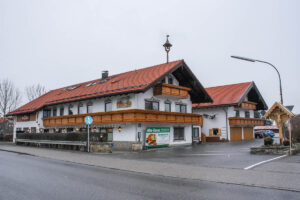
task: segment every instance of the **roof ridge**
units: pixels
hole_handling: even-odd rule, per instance
[[[229,84],[216,86],[208,87],[204,88],[207,89],[221,87],[230,86],[244,84],[248,83],[249,84],[253,82],[254,81],[247,81],[249,82],[244,82]]]

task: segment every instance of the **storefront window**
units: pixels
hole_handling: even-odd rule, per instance
[[[182,127],[174,127],[174,141],[179,140],[184,140],[184,128]]]

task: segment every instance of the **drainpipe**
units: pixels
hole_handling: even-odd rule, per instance
[[[227,124],[228,120],[228,108],[226,109],[227,108],[223,108],[224,112],[225,112],[225,116],[226,128],[226,138],[228,142],[228,122]]]

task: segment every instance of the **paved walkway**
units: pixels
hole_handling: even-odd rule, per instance
[[[16,146],[14,145],[0,144],[0,150],[5,151],[17,152],[47,158],[59,160],[81,164],[90,165],[108,168],[143,173],[160,176],[191,179],[216,182],[250,186],[287,190],[300,192],[300,174],[287,174],[265,171],[250,170],[234,169],[216,168],[168,163],[163,163],[141,160],[131,160],[105,156],[100,154],[61,150],[48,149],[32,147]]]

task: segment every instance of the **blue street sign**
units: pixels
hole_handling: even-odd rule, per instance
[[[93,123],[93,118],[90,116],[86,116],[85,119],[85,123],[89,125]]]

